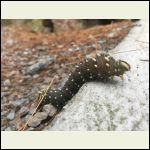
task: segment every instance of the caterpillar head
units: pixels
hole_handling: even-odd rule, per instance
[[[125,72],[130,70],[131,69],[130,65],[126,62],[122,60],[116,60],[111,56],[107,53],[101,53],[101,55],[99,55],[98,54],[97,59],[100,67],[102,63],[103,68],[100,70],[103,70],[104,74],[104,76],[110,77],[113,76],[118,76],[122,78],[120,79],[123,79],[123,75]]]
[[[131,69],[130,65],[126,62],[122,60],[117,60],[115,66],[115,74],[116,76],[120,76],[121,79],[123,79],[123,75],[125,72],[130,70]]]

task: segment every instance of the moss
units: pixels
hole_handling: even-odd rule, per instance
[[[28,26],[31,31],[36,32],[42,32],[44,30],[44,26],[43,25],[42,20],[38,19],[35,19],[27,23]]]

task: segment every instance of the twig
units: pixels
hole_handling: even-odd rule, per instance
[[[42,97],[37,106],[35,110],[29,118],[23,128],[22,128],[17,131],[24,131],[27,126],[29,122],[33,117],[33,115],[37,110],[41,103],[42,103],[43,99],[45,96],[47,92],[51,86],[55,78],[55,76],[51,81],[48,87],[45,92],[42,96]]]
[[[140,61],[150,61],[147,59],[140,59]]]
[[[143,49],[135,49],[137,50],[132,50],[119,52],[111,53],[114,54],[123,53],[127,52],[136,51],[141,51]]]
[[[148,42],[138,40],[135,40],[135,41],[148,44],[150,43]]]

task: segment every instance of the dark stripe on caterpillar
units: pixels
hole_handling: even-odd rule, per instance
[[[86,59],[82,62],[76,66],[75,70],[70,74],[68,79],[64,85],[61,89],[53,90],[48,91],[45,97],[44,98],[44,104],[46,104],[50,103],[58,109],[62,109],[63,106],[66,105],[69,100],[77,93],[80,88],[85,82],[97,80],[103,80],[113,76],[122,76],[125,72],[130,70],[130,66],[127,62],[120,60],[115,60],[113,57],[106,53],[100,53],[102,54],[97,54],[96,57],[92,58]]]

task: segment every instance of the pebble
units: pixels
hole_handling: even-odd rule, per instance
[[[35,93],[38,92],[39,88],[38,90],[38,86],[34,86],[31,90],[31,93]]]
[[[6,126],[8,122],[9,121],[5,118],[3,119],[1,119],[1,127],[4,126]]]
[[[16,107],[19,107],[23,105],[23,104],[27,104],[29,101],[30,100],[26,98],[22,98],[15,101],[12,101],[11,104]]]
[[[39,76],[40,75],[37,74],[33,75],[33,78],[38,78]]]
[[[38,50],[43,51],[44,49],[44,51],[48,49],[48,47],[47,46],[39,45],[35,48]]]
[[[3,86],[11,86],[11,83],[9,79],[5,80],[3,84],[5,85]]]
[[[8,94],[5,92],[1,92],[1,98],[2,98]]]
[[[4,130],[7,131],[12,131],[12,128],[10,127],[8,127]]]
[[[1,114],[1,116],[5,116],[8,112],[9,111],[2,111]]]
[[[7,39],[7,44],[8,46],[12,46],[14,44],[14,40],[13,39],[9,39],[8,41]]]
[[[46,119],[48,115],[46,112],[37,112],[30,121],[29,120],[28,126],[33,127],[37,127],[41,122],[41,121]]]
[[[54,57],[49,57],[51,56],[44,58],[38,60],[38,62],[30,66],[26,69],[25,74],[28,75],[28,74],[31,75],[38,74],[36,73],[48,67],[48,65],[54,62]]]
[[[19,111],[20,117],[21,117],[25,115],[29,112],[29,108],[27,107],[22,107]]]
[[[20,74],[19,73],[19,71],[14,71],[14,70],[10,72],[9,76],[16,75]]]
[[[44,79],[43,84],[45,84],[49,83],[52,79],[47,77],[45,78]]]
[[[33,127],[29,127],[26,131],[33,131],[35,129]]]
[[[54,70],[55,68],[56,70],[60,68],[61,67],[57,64],[55,64],[54,66]]]
[[[36,109],[36,105],[34,104],[35,103],[31,104],[29,112],[29,114],[33,114],[34,113]]]
[[[1,131],[4,131],[6,128],[6,126],[2,126],[4,127],[1,127]]]
[[[44,105],[43,110],[45,112],[51,117],[56,113],[57,109],[53,106],[50,104],[46,104],[48,105]]]
[[[10,112],[7,116],[6,118],[9,120],[13,120],[15,117],[15,113],[14,112]]]

